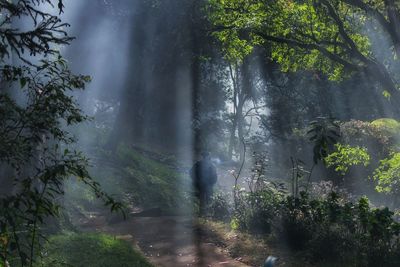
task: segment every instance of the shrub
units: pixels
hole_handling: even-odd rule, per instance
[[[283,196],[282,192],[281,192],[271,184],[268,184],[260,190],[252,192],[241,192],[238,199],[237,208],[235,211],[235,217],[237,225],[239,229],[259,234],[266,234],[271,232],[274,221],[276,219],[276,215],[279,211]]]
[[[335,223],[333,224],[327,224],[321,225],[315,229],[315,231],[312,236],[312,239],[308,241],[307,248],[308,254],[311,260],[316,262],[320,261],[331,262],[335,262],[341,264],[348,264],[357,256],[353,249],[356,245],[356,240],[353,239],[353,235],[347,228],[340,224]]]
[[[303,192],[301,192],[298,198],[292,196],[288,196],[284,201],[281,210],[279,211],[281,223],[281,227],[282,228],[278,229],[280,234],[291,248],[298,250],[305,248],[306,244],[312,239],[312,234],[315,229],[313,222],[312,224],[313,219],[317,219],[312,217],[312,213],[317,211],[317,208],[312,209],[310,204],[308,201],[308,195]]]
[[[400,224],[393,219],[393,213],[387,208],[380,209],[376,208],[371,208],[366,197],[359,199],[357,203],[350,202],[334,192],[324,199],[310,199],[306,193],[302,192],[299,198],[287,197],[280,214],[282,224],[281,233],[291,248],[305,252],[312,261],[326,261],[346,264],[348,266],[396,266],[400,260],[399,255],[400,249],[399,242]]]
[[[232,204],[230,200],[229,202],[230,196],[227,194],[222,193],[224,192],[218,192],[213,195],[213,196],[207,210],[207,215],[212,218],[216,220],[223,221],[228,221],[232,212]]]

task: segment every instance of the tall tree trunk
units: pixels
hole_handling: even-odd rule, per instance
[[[244,143],[244,122],[243,111],[243,107],[245,103],[244,98],[240,98],[238,105],[237,114],[237,121],[238,141],[240,142],[238,142],[239,160],[242,161],[244,156],[244,148],[242,144],[243,141]]]
[[[120,141],[134,140],[138,143],[140,136],[139,129],[142,124],[141,115],[142,117],[141,111],[143,110],[144,90],[144,72],[146,37],[146,29],[142,26],[147,23],[149,19],[148,10],[141,0],[137,2],[141,3],[137,5],[137,13],[134,17],[132,24],[133,24],[133,33],[131,38],[133,46],[128,56],[130,63],[127,70],[132,72],[127,80],[123,90],[119,109],[115,123],[106,146],[110,150],[115,151]],[[131,128],[133,124],[135,127]]]
[[[237,117],[235,114],[232,122],[232,126],[230,131],[230,135],[228,149],[228,159],[232,159],[233,155],[233,151],[235,144],[236,135],[237,123]]]
[[[193,130],[193,152],[194,156],[198,155],[201,149],[204,149],[202,139],[202,130],[198,124],[200,121],[200,115],[201,111],[200,102],[201,70],[201,66],[199,58],[201,54],[199,44],[200,44],[197,31],[199,26],[195,23],[200,20],[198,20],[198,1],[193,1],[192,5],[191,16],[191,36],[192,46],[191,65],[192,105],[192,125],[194,125]]]

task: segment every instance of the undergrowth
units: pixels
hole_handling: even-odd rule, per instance
[[[167,213],[175,213],[180,210],[189,210],[191,203],[190,185],[190,180],[187,174],[178,170],[168,162],[164,162],[155,156],[153,157],[140,151],[126,145],[120,145],[115,152],[107,151],[99,149],[95,152],[94,162],[92,170],[97,180],[112,195],[121,196],[126,204],[143,208],[145,209],[158,207]],[[68,185],[68,199],[73,202],[75,206],[82,210],[90,210],[99,206],[95,197],[91,192],[73,182]]]
[[[309,262],[319,266],[352,266],[356,267],[377,266],[397,266],[400,261],[400,224],[394,217],[394,213],[387,208],[377,208],[371,207],[369,200],[364,196],[354,203],[334,191],[326,196],[312,197],[302,191],[297,197],[269,188],[264,188],[254,192],[242,192],[237,209],[233,211],[230,224],[232,229],[254,234],[263,240],[276,240],[281,247],[301,256]],[[222,206],[214,202],[209,208]],[[218,197],[213,201],[221,201]],[[215,211],[208,214],[215,214]]]

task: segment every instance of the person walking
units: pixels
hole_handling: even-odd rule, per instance
[[[200,214],[204,215],[205,210],[211,199],[213,192],[213,188],[217,181],[217,174],[215,166],[212,164],[210,154],[209,152],[202,152],[202,159],[196,162],[193,166],[190,171],[190,175],[192,179],[195,195],[199,201]]]

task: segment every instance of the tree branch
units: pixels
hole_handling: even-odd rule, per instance
[[[329,51],[324,47],[320,45],[313,43],[305,43],[295,40],[282,37],[278,37],[269,35],[259,31],[258,31],[254,33],[267,40],[278,43],[282,43],[292,47],[297,47],[309,50],[317,50],[327,57],[328,58],[342,65],[348,69],[351,70],[356,70],[360,68],[358,66],[347,61],[336,54],[333,53]]]
[[[400,36],[396,31],[396,27],[387,20],[383,14],[376,9],[362,1],[363,0],[343,0],[344,2],[353,7],[359,8],[376,19],[377,22],[381,25],[383,29],[387,31],[395,47],[396,53],[398,55],[400,55]]]
[[[357,46],[350,36],[348,34],[346,30],[343,22],[339,16],[336,12],[334,7],[326,0],[322,0],[321,2],[325,5],[327,9],[329,14],[335,22],[338,27],[339,32],[342,37],[344,40],[349,46],[351,50],[350,55],[354,55],[361,61],[365,63],[368,63],[368,59],[360,52]]]

